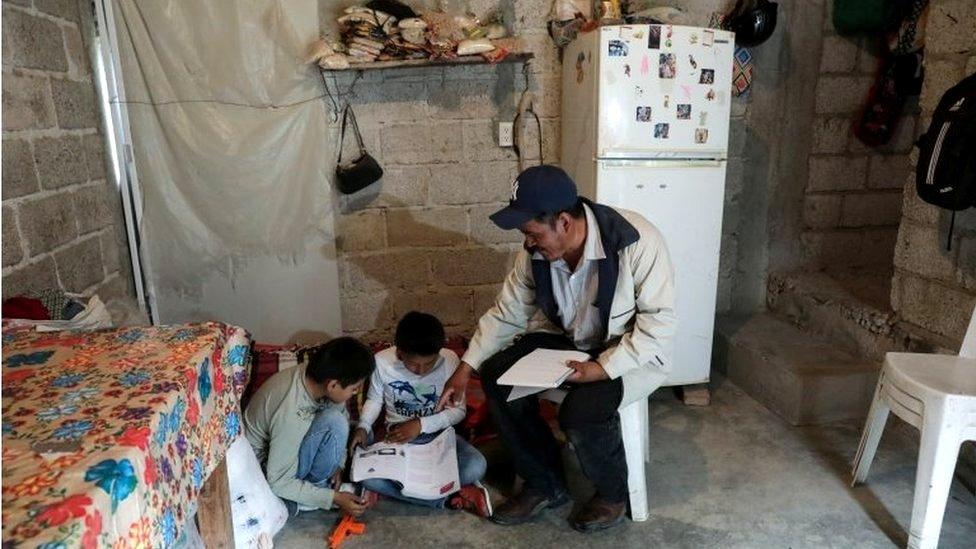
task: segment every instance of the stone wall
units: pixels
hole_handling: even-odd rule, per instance
[[[904,206],[894,259],[895,271],[892,286],[892,305],[902,318],[948,340],[951,348],[958,348],[976,303],[976,212],[969,210],[957,213],[951,249],[946,249],[950,213],[920,201],[916,195],[914,171],[916,155],[912,155],[910,169],[903,171],[902,179]],[[920,126],[924,130],[928,128],[931,116],[942,94],[965,76],[976,73],[976,3],[966,0],[933,0],[930,4],[926,38],[925,79],[919,103],[922,112]]]
[[[92,27],[81,24],[80,2],[39,0],[3,1],[3,56],[2,255],[3,297],[15,296],[31,288],[60,287],[67,291],[89,294],[97,293],[104,299],[132,294],[119,198],[108,178],[99,110],[87,51],[81,34]]]
[[[543,133],[542,158],[546,163],[559,163],[560,62],[545,28],[550,2],[544,0],[510,2],[470,2],[471,11],[481,16],[489,9],[498,9],[535,59],[527,64],[484,66],[408,69],[368,72],[355,84],[350,98],[369,149],[386,171],[380,184],[343,199],[336,229],[339,252],[343,330],[348,333],[373,338],[388,337],[399,317],[413,308],[437,314],[451,333],[470,334],[479,316],[490,307],[521,243],[520,233],[497,230],[486,217],[507,202],[511,183],[519,168],[514,150],[497,146],[497,122],[513,120],[520,94],[527,84],[535,93],[534,109],[540,115]],[[534,130],[522,145],[529,166],[538,162],[540,154]],[[340,78],[339,89],[345,92],[352,81]]]
[[[891,264],[895,239],[901,215],[901,191],[915,134],[918,104],[912,97],[902,111],[895,135],[888,144],[870,149],[852,134],[852,126],[858,119],[878,70],[878,39],[840,36],[835,33],[831,19],[831,2],[826,2],[824,11],[824,31],[814,109],[813,138],[803,210],[803,246],[810,267],[847,268],[867,267],[888,268]]]

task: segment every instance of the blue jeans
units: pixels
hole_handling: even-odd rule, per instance
[[[483,455],[472,445],[460,437],[456,437],[457,456],[459,472],[459,479],[461,486],[472,484],[482,479],[486,471],[487,463]],[[367,489],[385,496],[421,506],[437,508],[444,508],[448,497],[431,500],[418,499],[405,496],[401,493],[402,485],[397,482],[386,479],[368,479],[361,482]],[[427,435],[421,435],[414,443],[427,443],[434,437]]]
[[[348,420],[345,415],[335,408],[318,411],[303,439],[299,449],[299,457],[296,478],[320,487],[328,487],[332,477],[344,464],[346,456],[346,447],[350,428]]]

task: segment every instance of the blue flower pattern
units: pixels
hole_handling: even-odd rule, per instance
[[[54,437],[60,440],[74,440],[78,439],[90,430],[94,426],[92,422],[87,420],[70,420],[72,421],[67,421],[54,431]]]
[[[235,440],[240,431],[240,421],[238,413],[236,411],[229,413],[225,420],[225,432],[230,440]]]
[[[249,350],[247,346],[241,345],[237,345],[230,350],[228,354],[228,363],[232,366],[241,366],[245,364]]]
[[[39,351],[31,353],[13,355],[4,360],[4,365],[11,367],[18,367],[28,365],[38,365],[46,363],[49,358],[54,355],[55,351],[52,350],[48,351]]]
[[[72,373],[70,374],[63,374],[57,377],[50,382],[50,385],[55,387],[66,388],[73,387],[82,381],[86,377],[82,374]]]
[[[129,459],[118,460],[108,459],[100,462],[86,471],[85,478],[86,482],[95,482],[97,486],[103,490],[111,496],[113,513],[117,508],[118,503],[128,497],[133,491],[137,483],[135,471]]]
[[[149,380],[149,373],[144,370],[132,370],[127,372],[120,377],[121,384],[126,387],[133,387],[141,384]]]
[[[208,399],[212,389],[209,370],[210,362],[209,358],[205,358],[201,366],[198,381],[198,390],[200,394],[202,404],[206,405]]]

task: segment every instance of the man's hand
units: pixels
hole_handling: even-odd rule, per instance
[[[466,388],[472,372],[473,368],[465,362],[461,362],[455,371],[445,384],[443,393],[438,402],[435,408],[435,412],[440,412],[447,406],[459,407],[464,405]]]
[[[357,499],[355,495],[347,492],[342,492],[336,491],[333,500],[336,505],[345,512],[357,517],[363,514],[366,509],[365,504]]]
[[[366,446],[369,436],[366,430],[360,427],[355,430],[353,434],[350,438],[348,448],[350,453],[358,446]]]
[[[386,437],[386,442],[399,443],[407,443],[417,438],[421,433],[421,423],[419,418],[416,418],[391,426],[388,431]]]
[[[577,361],[569,361],[567,364],[568,367],[573,369],[574,371],[566,380],[573,383],[586,383],[609,379],[609,377],[604,369],[598,362],[594,361],[581,362]]]
[[[342,480],[343,469],[339,467],[330,480],[330,485],[333,490],[337,490],[341,486]]]

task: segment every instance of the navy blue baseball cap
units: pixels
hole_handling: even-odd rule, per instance
[[[529,168],[520,173],[512,183],[512,194],[508,206],[492,214],[489,219],[502,230],[512,230],[537,217],[570,209],[578,202],[578,196],[576,186],[572,179],[561,168],[550,165],[542,165]]]

